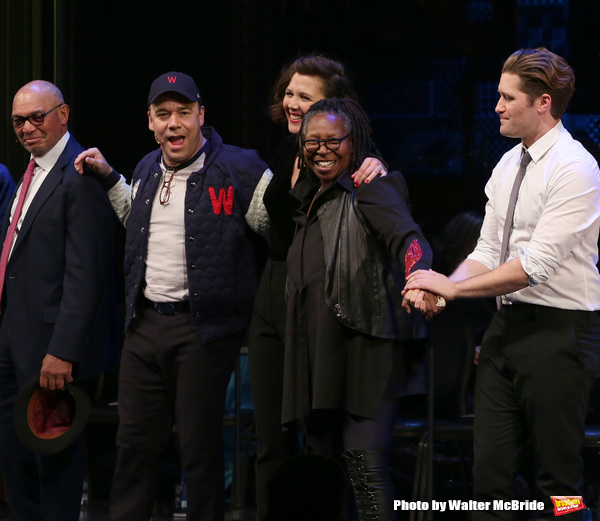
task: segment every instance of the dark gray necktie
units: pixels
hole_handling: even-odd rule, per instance
[[[519,189],[523,180],[528,165],[532,159],[528,152],[524,148],[523,150],[520,165],[511,191],[503,233],[499,260],[499,264],[503,264],[506,259],[508,251],[508,244],[513,222],[516,203],[518,196]],[[501,306],[501,296],[497,296],[496,299],[498,310]]]

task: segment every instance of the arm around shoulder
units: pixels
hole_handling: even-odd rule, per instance
[[[271,170],[267,168],[263,174],[255,189],[247,212],[245,216],[245,220],[253,231],[266,238],[270,228],[270,219],[263,200],[264,194],[273,176]]]
[[[90,148],[80,153],[74,161],[74,167],[80,175],[89,172],[101,182],[108,194],[109,199],[114,211],[122,224],[126,224],[131,208],[131,201],[130,197],[131,191],[130,187],[126,182],[123,176],[119,175],[108,163],[98,148]]]

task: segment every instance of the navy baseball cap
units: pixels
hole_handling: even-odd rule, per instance
[[[148,105],[150,105],[161,95],[167,92],[174,92],[183,96],[191,102],[197,102],[202,106],[202,102],[199,90],[193,78],[185,74],[178,72],[169,72],[160,76],[154,80],[151,86],[148,99]]]

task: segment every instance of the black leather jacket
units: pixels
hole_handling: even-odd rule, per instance
[[[409,270],[428,269],[431,265],[431,249],[411,215],[406,184],[400,172],[393,172],[355,190],[351,176],[345,171],[333,185],[320,196],[315,205],[323,237],[327,279],[325,293],[325,301],[342,323],[351,328],[376,337],[399,340],[428,337],[428,329],[420,313],[407,314],[401,307],[405,275],[405,260],[408,251],[421,251],[421,256]],[[320,183],[313,174],[304,180],[291,193],[300,200],[302,206],[310,202]]]

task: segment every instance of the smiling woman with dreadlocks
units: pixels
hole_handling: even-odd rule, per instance
[[[317,101],[306,113],[299,136],[301,160],[311,173],[290,192],[301,202],[295,218],[297,229],[288,257],[288,297],[283,416],[284,424],[301,422],[306,430],[308,447],[314,452],[337,457],[341,454],[351,476],[361,521],[370,519],[374,508],[381,521],[394,519],[393,496],[387,462],[395,416],[395,399],[409,375],[405,357],[408,344],[418,342],[427,335],[419,314],[409,315],[401,308],[405,275],[416,269],[428,269],[431,262],[431,249],[411,216],[406,185],[402,176],[396,171],[355,189],[351,175],[367,156],[380,157],[372,140],[368,117],[354,100],[334,98]]]
[[[254,305],[248,340],[248,355],[250,384],[255,416],[257,447],[255,471],[256,485],[257,521],[265,521],[268,499],[268,487],[273,474],[288,458],[299,451],[297,434],[291,428],[282,433],[281,421],[286,319],[285,288],[287,275],[286,257],[294,235],[293,215],[299,202],[289,195],[289,191],[304,174],[297,165],[298,137],[303,117],[311,105],[321,99],[338,97],[355,98],[355,94],[343,64],[326,56],[317,54],[300,56],[283,68],[273,88],[270,116],[274,123],[285,126],[289,134],[280,144],[269,164],[273,176],[264,193],[263,201],[269,217],[270,227],[268,237],[269,255],[261,277]],[[368,156],[353,176],[358,186],[386,173],[385,165],[376,158]]]

